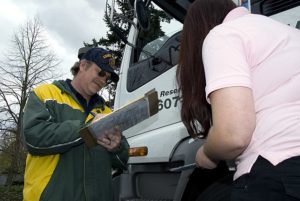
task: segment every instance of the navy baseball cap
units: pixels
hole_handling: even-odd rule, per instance
[[[94,47],[83,47],[79,49],[78,52],[78,59],[81,60],[84,54],[89,50],[93,48]]]
[[[82,55],[81,59],[85,59],[89,61],[91,61],[98,65],[101,69],[102,70],[111,73],[111,80],[116,83],[117,83],[119,79],[119,77],[114,71],[114,66],[115,60],[110,52],[102,48],[90,48],[86,53]]]

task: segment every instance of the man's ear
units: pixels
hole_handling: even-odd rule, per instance
[[[85,71],[86,69],[86,62],[81,60],[80,63],[79,67],[79,71]]]

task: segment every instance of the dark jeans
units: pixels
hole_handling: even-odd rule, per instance
[[[286,160],[274,166],[267,160],[260,156],[259,156],[257,160],[252,168],[250,173],[244,175],[234,181],[234,184],[231,197],[231,201],[300,201],[300,156],[294,157]]]

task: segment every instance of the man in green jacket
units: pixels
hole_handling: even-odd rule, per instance
[[[23,131],[28,151],[24,180],[24,186],[23,193],[24,201],[35,201],[39,200],[56,201],[109,201],[113,199],[111,170],[114,168],[125,169],[128,158],[128,150],[129,146],[126,140],[118,128],[112,128],[105,133],[105,137],[97,140],[98,145],[92,148],[88,148],[84,143],[79,134],[79,130],[94,119],[95,117],[107,114],[112,111],[106,106],[103,98],[96,93],[110,81],[117,82],[119,78],[111,66],[112,56],[109,52],[101,48],[92,48],[82,55],[80,53],[80,61],[72,67],[71,71],[74,76],[73,80],[59,81],[55,81],[51,84],[44,84],[35,88],[31,93],[29,97],[24,111],[23,126]]]

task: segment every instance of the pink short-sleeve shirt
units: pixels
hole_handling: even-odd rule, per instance
[[[256,127],[249,145],[247,148],[236,160],[237,168],[235,175],[235,179],[244,174],[250,172],[251,168],[259,155],[265,158],[275,165],[291,157],[300,155],[300,30],[293,28],[264,16],[251,14],[245,8],[239,7],[230,12],[226,17],[223,23],[210,31],[203,44],[203,60],[205,69],[206,83],[206,94],[208,102],[209,100],[209,94],[214,91],[222,88],[236,86],[244,86],[252,89],[254,98],[256,114]]]

